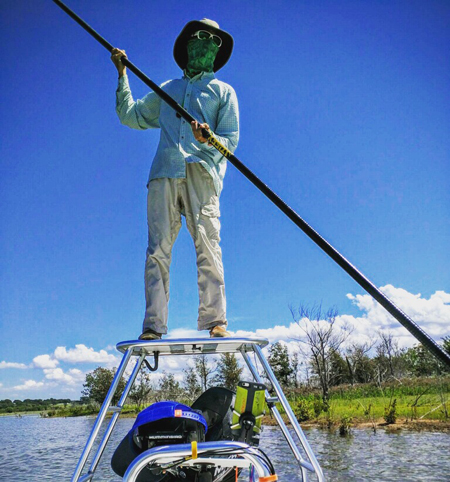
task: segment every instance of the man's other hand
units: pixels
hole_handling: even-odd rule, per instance
[[[121,61],[121,57],[126,57],[126,54],[124,50],[121,50],[117,48],[113,48],[111,52],[111,59],[117,69],[118,73],[119,73],[119,77],[122,77],[125,73],[126,75],[126,68]]]
[[[203,137],[202,133],[202,129],[206,129],[208,131],[210,130],[209,125],[205,123],[201,124],[200,124],[196,121],[191,121],[191,126],[195,139],[200,142],[203,143],[207,142],[208,138]]]

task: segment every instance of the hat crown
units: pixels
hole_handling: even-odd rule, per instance
[[[220,29],[219,24],[211,19],[204,18],[198,21],[212,27],[218,29]]]
[[[233,38],[229,33],[221,29],[216,21],[204,18],[201,20],[194,20],[187,23],[177,38],[174,45],[174,58],[179,67],[183,70],[185,69],[188,61],[187,50],[187,44],[195,32],[204,29],[215,35],[219,35],[222,40],[222,44],[218,52],[214,62],[214,72],[216,72],[226,64],[230,57],[232,52],[234,43]]]

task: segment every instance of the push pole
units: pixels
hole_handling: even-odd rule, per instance
[[[212,145],[228,160],[310,238],[378,302],[439,360],[446,365],[450,367],[450,356],[426,333],[385,295],[367,278],[303,219],[263,182],[233,154],[215,138],[213,133],[203,129],[201,134]],[[132,63],[127,57],[123,56],[120,61],[148,86],[165,102],[171,107],[184,119],[190,123],[196,119]],[[52,0],[111,53],[114,47],[63,3],[59,0]]]

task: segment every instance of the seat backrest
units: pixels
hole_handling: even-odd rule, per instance
[[[232,439],[230,427],[231,423],[231,407],[235,393],[224,387],[212,387],[202,393],[192,405],[192,409],[201,411],[208,424],[208,431],[206,434],[206,441],[228,440]]]

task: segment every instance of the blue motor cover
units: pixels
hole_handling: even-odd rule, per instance
[[[189,406],[173,401],[163,401],[161,402],[156,402],[139,413],[133,426],[132,429],[135,429],[143,425],[163,419],[172,418],[183,418],[193,420],[203,425],[206,433],[208,429],[206,420],[203,416],[195,411]]]

